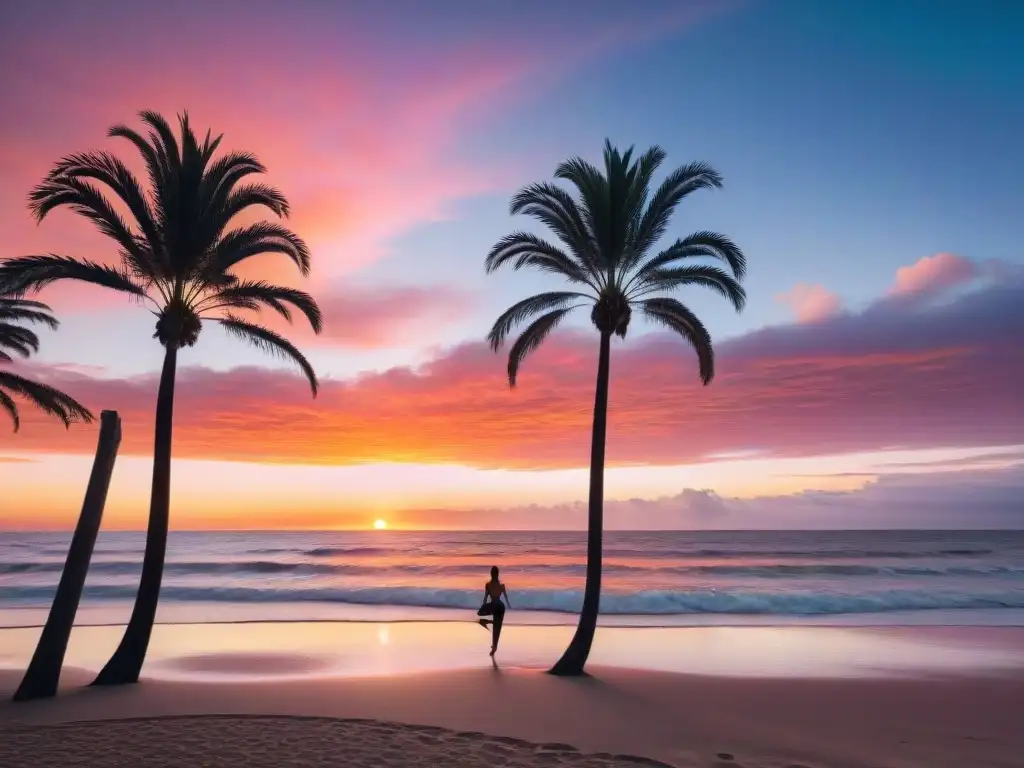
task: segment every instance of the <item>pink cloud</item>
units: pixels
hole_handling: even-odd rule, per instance
[[[473,306],[472,298],[465,292],[446,286],[411,286],[362,289],[340,287],[318,295],[318,301],[324,314],[324,331],[319,337],[308,334],[309,340],[339,346],[374,348],[401,344],[412,339],[422,339],[422,330],[425,323],[435,331],[466,316]]]
[[[889,292],[890,296],[930,298],[944,293],[958,286],[971,282],[982,273],[976,262],[948,252],[941,252],[931,256],[923,257],[913,264],[897,269],[894,283]]]
[[[717,350],[718,375],[710,387],[699,387],[692,352],[676,338],[655,332],[614,348],[607,460],[612,464],[674,464],[758,449],[764,456],[804,456],[890,448],[968,447],[1024,444],[1024,347],[1024,283],[989,285],[941,305],[919,306],[881,300],[859,314],[845,313],[814,323],[770,327],[719,344]],[[315,402],[300,379],[285,371],[245,368],[225,372],[186,367],[179,374],[174,450],[181,457],[320,464],[349,464],[374,461],[452,462],[482,467],[543,468],[587,465],[597,343],[591,333],[557,333],[523,369],[519,389],[508,391],[503,360],[480,343],[462,344],[419,368],[399,367],[346,380],[326,379]],[[123,453],[151,455],[156,374],[117,381],[38,365],[22,369],[77,397],[94,409],[117,408],[125,421]],[[8,443],[23,451],[93,451],[94,428],[62,429],[27,408],[21,432]]]
[[[108,261],[115,255],[109,243],[82,220],[62,210],[36,226],[25,209],[27,192],[63,153],[101,146],[134,161],[133,150],[126,142],[104,138],[106,129],[115,122],[135,122],[138,108],[152,108],[171,116],[187,107],[195,123],[224,133],[226,148],[254,150],[270,170],[265,180],[280,187],[292,201],[294,228],[307,240],[314,254],[314,281],[330,280],[371,263],[386,252],[386,240],[417,224],[443,218],[454,200],[492,190],[509,181],[510,168],[499,163],[485,170],[465,163],[448,150],[462,126],[465,112],[499,98],[523,73],[521,65],[495,55],[471,68],[435,67],[405,81],[403,90],[382,101],[374,82],[336,83],[334,71],[362,69],[360,62],[341,62],[308,78],[305,85],[268,84],[268,96],[254,100],[201,71],[145,77],[126,70],[82,72],[77,76],[107,82],[110,87],[80,108],[74,133],[56,136],[39,132],[29,119],[5,129],[2,142],[7,151],[33,160],[19,163],[19,172],[5,175],[0,190],[0,223],[6,231],[4,254],[63,252]],[[260,265],[262,275],[294,282],[294,271],[285,259]],[[65,296],[75,308],[87,306],[105,294],[72,287]],[[5,100],[17,110],[20,93]],[[54,103],[69,105],[63,94],[54,94]],[[480,88],[479,80],[492,83],[493,89]],[[434,92],[440,93],[437,105],[429,102]]]
[[[313,290],[381,258],[395,236],[419,224],[447,217],[457,199],[518,184],[523,159],[489,156],[485,165],[467,154],[463,137],[483,122],[499,119],[517,102],[538,96],[540,74],[546,87],[581,64],[612,49],[670,33],[714,11],[710,3],[691,3],[638,19],[610,8],[586,18],[556,9],[493,9],[491,19],[456,14],[426,31],[407,13],[365,15],[344,6],[222,3],[214,9],[186,0],[170,10],[150,4],[106,3],[117,15],[67,6],[55,17],[27,4],[12,11],[0,36],[0,65],[20,75],[0,82],[0,104],[19,119],[4,122],[0,143],[0,227],[5,232],[3,255],[61,252],[107,261],[113,256],[111,245],[70,213],[57,213],[37,228],[25,209],[26,193],[62,154],[90,148],[113,148],[128,159],[134,151],[127,143],[103,139],[111,123],[132,121],[140,108],[156,109],[169,116],[187,108],[196,124],[225,134],[226,148],[252,150],[269,166],[268,181],[280,187],[293,203],[293,224],[314,251]],[[58,291],[58,308],[83,311],[111,300],[102,292],[72,286]],[[294,283],[295,273],[284,259],[259,264],[262,277]],[[565,44],[564,25],[572,22],[575,41]],[[178,54],[181,39],[189,40],[189,56]],[[483,43],[481,32],[501,27]],[[61,119],[54,120],[53,105],[60,104]]]
[[[776,296],[776,300],[788,306],[794,314],[798,323],[810,323],[817,322],[838,313],[842,307],[842,301],[840,297],[823,286],[815,284],[798,283],[787,292]]]

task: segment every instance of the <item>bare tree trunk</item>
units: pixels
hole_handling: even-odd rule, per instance
[[[62,666],[101,522],[109,486],[121,439],[121,421],[116,411],[102,411],[100,420],[101,424],[96,453],[80,516],[70,544],[65,564],[47,620],[26,673],[13,697],[15,702],[55,696],[57,690]]]
[[[601,338],[593,420],[589,499],[587,565],[584,598],[578,626],[570,644],[559,661],[550,670],[550,674],[564,676],[578,676],[584,674],[584,668],[590,652],[596,628],[599,611],[602,571],[603,525],[603,486],[608,398],[610,375],[610,333],[602,332]]]
[[[151,503],[144,558],[139,588],[131,617],[118,648],[91,685],[117,685],[137,682],[145,659],[155,620],[165,560],[168,534],[171,468],[172,437],[177,348],[168,344],[161,376],[157,402]]]

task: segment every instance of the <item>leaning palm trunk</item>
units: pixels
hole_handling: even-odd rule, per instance
[[[63,663],[101,522],[110,482],[121,440],[121,421],[116,411],[102,411],[101,416],[101,427],[94,461],[82,508],[52,605],[29,666],[12,700],[19,701],[52,697],[56,694]]]
[[[577,629],[573,639],[561,658],[550,671],[551,675],[576,676],[584,674],[584,668],[590,652],[598,620],[602,573],[603,539],[603,483],[606,437],[608,394],[610,377],[610,333],[602,333],[601,337],[592,432],[588,523],[588,540],[586,578],[583,604]]]
[[[133,611],[120,645],[94,681],[92,685],[113,685],[137,682],[145,659],[154,624],[163,574],[168,536],[173,420],[177,348],[170,343],[166,349],[157,400],[151,503],[142,573]]]

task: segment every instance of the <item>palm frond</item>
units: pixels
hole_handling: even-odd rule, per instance
[[[51,172],[50,177],[55,180],[62,178],[83,179],[92,179],[105,185],[117,195],[127,206],[151,249],[159,243],[159,234],[151,205],[140,183],[126,165],[115,156],[107,152],[87,152],[68,156],[61,160]]]
[[[319,385],[316,374],[310,363],[295,346],[282,336],[266,328],[234,317],[230,316],[223,318],[218,318],[218,322],[231,334],[252,344],[263,351],[295,362],[305,375],[310,385],[314,397],[316,397]]]
[[[38,340],[34,339],[34,343],[29,343],[20,339],[11,337],[5,338],[0,334],[0,359],[5,362],[9,362],[13,359],[9,353],[12,352],[23,358],[27,358],[39,350]]]
[[[718,188],[722,187],[722,177],[711,166],[703,162],[694,162],[681,167],[669,174],[652,197],[646,211],[642,217],[635,238],[635,251],[641,255],[645,254],[663,235],[679,202],[686,196],[699,189]]]
[[[290,215],[290,206],[285,196],[278,190],[272,186],[260,183],[252,183],[235,187],[225,200],[221,215],[228,221],[249,207],[260,206],[266,207],[280,217],[287,219]]]
[[[52,329],[56,329],[59,325],[59,321],[51,315],[47,313],[33,310],[13,309],[5,308],[0,302],[0,324],[8,322],[18,322],[39,323],[47,326]]]
[[[495,322],[487,337],[492,350],[497,351],[503,344],[507,336],[513,329],[533,316],[547,310],[565,308],[565,305],[581,298],[587,299],[592,297],[576,292],[549,292],[536,295],[516,303],[502,314]]]
[[[39,310],[45,312],[52,312],[52,308],[46,303],[36,300],[25,299],[19,296],[4,296],[0,295],[0,306],[6,305],[16,308],[20,307],[28,309]],[[0,264],[4,263],[0,260]]]
[[[39,338],[34,332],[26,328],[16,325],[4,323],[0,323],[0,349],[5,349],[13,351],[26,358],[39,349]]]
[[[20,420],[18,408],[15,401],[0,388],[0,408],[7,412],[13,423],[13,430],[16,434],[20,427]]]
[[[42,221],[49,212],[61,206],[66,206],[76,213],[92,221],[101,233],[113,239],[126,251],[133,252],[139,248],[138,236],[131,230],[126,222],[95,185],[72,176],[60,176],[52,178],[49,177],[32,189],[29,196],[29,206],[37,221]]]
[[[211,138],[211,132],[208,128],[201,151],[204,166],[208,165],[213,156],[223,139],[223,133],[215,137]]]
[[[608,252],[615,255],[618,266],[622,257],[626,254],[631,218],[629,214],[636,170],[631,164],[634,147],[630,146],[625,152],[621,152],[606,138],[604,150],[605,177],[608,194],[608,205],[606,213],[606,224],[608,235]]]
[[[9,258],[0,263],[0,293],[23,293],[27,291],[36,291],[57,280],[76,280],[142,297],[146,296],[145,288],[123,271],[87,260],[50,254]]]
[[[553,244],[531,233],[519,231],[502,238],[490,251],[485,261],[485,272],[490,273],[511,262],[515,271],[527,266],[533,266],[545,271],[559,275],[570,281],[588,285],[596,290],[600,290],[597,280],[576,261]]]
[[[637,284],[628,296],[632,300],[657,292],[669,292],[687,285],[695,285],[711,289],[729,300],[737,311],[741,311],[745,305],[746,294],[741,284],[726,271],[717,267],[706,265],[691,265],[675,268],[654,270],[647,273],[643,281]]]
[[[714,356],[711,337],[707,329],[690,309],[674,299],[658,297],[641,301],[640,305],[647,318],[676,332],[694,348],[698,358],[700,379],[704,385],[710,384],[714,376]]]
[[[604,270],[614,270],[616,254],[611,252],[612,237],[609,212],[610,205],[608,181],[598,168],[581,158],[577,157],[563,162],[556,168],[555,177],[571,182],[577,189],[582,205],[582,218],[587,228],[592,235],[599,266]]]
[[[162,161],[172,173],[179,173],[181,169],[181,155],[176,137],[167,120],[160,113],[150,110],[144,110],[139,113],[140,118],[151,128],[151,142]]]
[[[47,385],[35,382],[7,371],[0,371],[0,388],[10,393],[12,392],[25,398],[42,411],[59,419],[68,427],[75,422],[82,421],[88,423],[93,421],[94,417],[90,411],[67,394]]]
[[[314,331],[319,334],[322,329],[322,313],[315,300],[310,294],[296,289],[274,285],[264,281],[239,281],[210,295],[207,299],[196,306],[196,310],[200,312],[221,308],[240,308],[251,309],[253,304],[258,308],[260,304],[265,304],[283,316],[286,320],[291,321],[291,312],[288,305],[293,306],[305,315]]]
[[[204,185],[209,196],[207,202],[210,208],[216,209],[222,206],[230,191],[238,181],[248,175],[265,173],[266,169],[256,156],[249,152],[233,151],[224,155],[210,165],[205,174]]]
[[[51,307],[41,302],[30,300],[0,297],[0,328],[4,323],[17,322],[24,322],[39,323],[47,326],[52,329],[56,329],[59,325],[59,321],[53,317]]]
[[[136,131],[124,125],[115,125],[109,129],[108,136],[123,138],[131,142],[143,157],[149,176],[153,201],[152,209],[155,231],[151,234],[157,238],[150,241],[156,255],[164,263],[166,272],[170,272],[169,257],[164,248],[158,248],[158,244],[163,245],[159,233],[167,231],[167,212],[173,205],[173,179],[175,172],[171,159],[164,149],[164,143],[158,134],[152,131],[149,135],[149,141]],[[147,113],[140,113],[144,120]]]
[[[299,269],[301,274],[308,275],[311,267],[311,256],[308,247],[302,239],[285,226],[275,222],[260,222],[249,226],[233,230],[223,235],[215,247],[215,263],[216,271],[225,272],[246,259],[256,255],[267,253],[280,253],[291,259]]]
[[[163,163],[157,151],[143,136],[133,129],[123,124],[116,124],[109,129],[107,135],[112,138],[123,138],[131,142],[137,149],[145,162],[152,187],[156,188],[164,184],[164,180],[168,172],[167,168]]]
[[[531,216],[545,225],[563,241],[579,264],[600,284],[603,279],[603,266],[597,261],[598,246],[580,211],[576,201],[567,191],[552,183],[542,182],[525,186],[510,201],[510,215],[522,214]]]
[[[187,110],[178,115],[182,166],[184,171],[197,181],[201,178],[205,164],[199,143],[195,134],[191,127]]]
[[[629,191],[625,202],[624,213],[627,229],[626,243],[631,246],[635,241],[650,192],[650,185],[653,175],[667,157],[665,150],[658,146],[653,146],[643,153],[637,160],[631,171],[629,178]],[[631,254],[626,254],[627,263],[623,263],[623,268],[628,270],[631,265],[628,262]]]
[[[563,308],[555,310],[540,317],[525,329],[512,346],[509,352],[508,365],[508,377],[510,387],[515,388],[517,375],[523,361],[532,352],[537,349],[547,336],[573,308]]]
[[[264,173],[266,170],[262,163],[251,153],[234,151],[228,153],[204,169],[199,182],[198,201],[200,220],[205,223],[202,229],[202,240],[205,249],[212,247],[228,226],[235,213],[227,208],[230,197],[240,181],[250,175]],[[204,144],[202,157],[206,158],[210,148]],[[209,134],[207,140],[211,147],[219,143],[220,137],[215,141],[209,141]],[[276,215],[282,215],[279,210],[275,210]]]
[[[742,279],[746,273],[746,258],[743,252],[732,240],[718,233],[707,231],[699,231],[676,241],[670,246],[643,264],[636,273],[634,279],[641,282],[648,273],[665,268],[680,260],[694,258],[712,258],[727,264],[737,279]]]

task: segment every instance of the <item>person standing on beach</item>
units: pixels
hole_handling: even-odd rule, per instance
[[[505,597],[505,602],[511,607],[507,591],[504,584],[499,581],[499,568],[495,566],[491,568],[491,579],[485,585],[484,601],[477,613],[481,616],[492,616],[493,620],[480,619],[479,623],[486,629],[490,623],[492,627],[492,647],[489,655],[493,657],[497,649],[506,608],[500,598]]]

